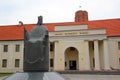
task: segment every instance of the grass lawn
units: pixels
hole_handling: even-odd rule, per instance
[[[12,74],[13,73],[0,73],[0,77],[8,76]]]

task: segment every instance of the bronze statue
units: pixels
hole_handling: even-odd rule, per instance
[[[38,20],[37,26],[32,29],[30,33],[29,34],[25,28],[24,31],[24,63],[23,70],[28,72],[29,71],[48,71],[49,69],[49,44],[48,46],[49,42],[48,38],[48,32],[47,28],[42,25],[42,16],[40,16],[39,15]]]
[[[48,39],[49,39],[48,35],[48,31],[47,28],[42,25],[42,16],[40,16],[39,18],[38,16],[38,21],[37,26],[32,29],[30,33],[27,32],[26,27],[24,30],[24,51],[23,70],[25,72],[19,72],[15,73],[12,75],[4,79],[5,80],[67,80],[58,74],[59,73],[54,72],[50,72],[48,71],[49,69],[49,44]]]

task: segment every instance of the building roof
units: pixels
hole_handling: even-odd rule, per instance
[[[107,32],[107,36],[112,36],[117,37],[115,36],[120,36],[120,18],[116,18],[118,19],[112,19],[102,20],[98,20],[83,22],[69,22],[53,23],[48,23],[42,24],[48,28],[49,32],[53,32],[55,28],[55,26],[66,26],[70,27],[67,25],[79,25],[86,24],[88,25],[88,29],[92,29],[105,28]],[[0,26],[0,40],[23,40],[24,36],[24,26],[26,27],[28,32],[30,32],[33,27],[37,25],[35,24],[26,24],[22,26],[16,25],[12,25]]]

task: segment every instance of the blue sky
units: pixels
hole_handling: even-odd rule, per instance
[[[78,10],[87,10],[89,15],[89,20],[96,20],[105,19],[120,18],[120,0],[1,0],[0,3],[0,25],[14,25],[18,24],[19,21],[23,21],[25,25],[26,24],[30,24],[38,22],[37,21],[37,17],[40,15],[42,15],[44,19],[43,20],[44,23],[61,22],[73,22],[74,20],[75,12]],[[79,6],[82,6],[80,9]]]

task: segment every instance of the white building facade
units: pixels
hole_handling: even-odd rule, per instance
[[[75,70],[84,71],[88,70],[92,71],[95,70],[99,71],[104,70],[111,70],[111,68],[120,69],[120,36],[114,37],[108,37],[105,28],[95,29],[88,29],[88,25],[86,24],[83,25],[79,24],[77,25],[63,25],[55,26],[55,30],[53,32],[49,32],[50,48],[50,56],[49,54],[50,60],[50,71],[56,71]],[[10,40],[2,41],[1,39],[0,44],[0,72],[10,72],[23,71],[23,63],[24,45],[24,41],[22,40]]]

